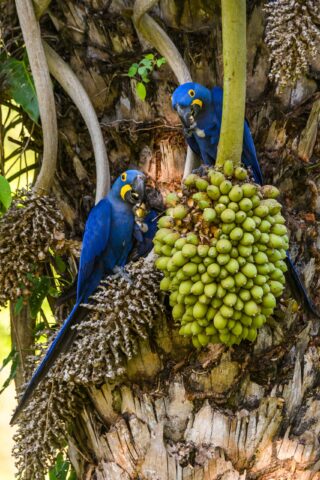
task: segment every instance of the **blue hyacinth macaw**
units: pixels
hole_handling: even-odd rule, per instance
[[[50,369],[61,352],[67,349],[74,337],[75,332],[71,327],[79,322],[84,318],[86,311],[80,304],[88,302],[90,296],[94,293],[100,282],[106,275],[114,273],[121,273],[121,270],[125,265],[133,245],[133,240],[135,221],[133,210],[136,205],[142,202],[145,194],[145,176],[137,170],[126,170],[114,183],[109,193],[91,210],[86,223],[83,241],[78,275],[76,301],[71,313],[65,321],[42,361],[31,378],[12,418],[11,424],[15,423],[19,415],[30,399],[35,389]]]
[[[183,125],[186,138],[188,144],[195,154],[200,157],[205,165],[209,166],[215,164],[220,133],[222,117],[223,91],[221,87],[214,87],[210,90],[202,85],[194,82],[189,82],[179,86],[173,93],[172,98],[172,106],[177,112]],[[255,181],[262,186],[263,178],[249,126],[246,120],[244,120],[244,135],[243,142],[242,161],[245,166],[252,174]],[[304,302],[309,311],[318,316],[319,315],[307,293],[294,264],[287,251],[286,261],[288,269],[288,278],[295,295]]]
[[[188,82],[178,87],[174,92],[172,96],[172,106],[177,112],[183,124],[187,142],[190,147],[202,160],[205,165],[209,166],[214,164],[216,159],[221,126],[222,116],[223,90],[219,87],[215,87],[210,90],[202,85],[192,82]],[[256,182],[262,185],[263,181],[263,176],[257,158],[254,144],[247,120],[245,120],[244,127],[244,133],[242,159],[243,164],[251,171]]]

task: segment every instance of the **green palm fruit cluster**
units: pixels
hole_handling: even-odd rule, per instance
[[[288,239],[284,218],[281,214],[281,205],[276,199],[279,194],[278,188],[268,185],[262,187],[248,180],[247,171],[241,167],[233,168],[232,162],[227,161],[222,171],[215,168],[209,169],[204,177],[192,173],[184,180],[182,190],[168,195],[166,200],[167,206],[166,214],[159,219],[157,233],[154,240],[155,252],[158,256],[155,264],[164,274],[159,288],[170,293],[170,303],[174,320],[181,323],[180,335],[190,336],[195,347],[199,348],[210,343],[239,344],[243,338],[254,342],[258,330],[273,312],[278,299],[284,291],[286,265],[285,261]]]

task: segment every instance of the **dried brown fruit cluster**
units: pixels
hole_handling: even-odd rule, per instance
[[[77,335],[69,351],[60,356],[55,366],[37,389],[32,400],[23,413],[15,439],[14,455],[16,459],[19,476],[22,480],[43,480],[48,469],[54,462],[57,453],[65,447],[69,427],[73,420],[81,412],[86,396],[84,387],[99,385],[124,373],[127,359],[133,357],[137,351],[139,340],[147,337],[151,327],[156,326],[162,313],[163,308],[159,292],[159,285],[162,275],[153,269],[152,262],[141,260],[126,267],[130,281],[125,276],[119,275],[107,277],[90,300],[87,317],[76,327]]]
[[[64,239],[64,229],[63,218],[57,206],[54,198],[47,196],[39,196],[31,191],[19,190],[16,195],[9,210],[0,218],[0,306],[4,305],[8,300],[14,301],[21,296],[27,298],[30,294],[31,285],[27,274],[41,275],[41,265],[49,259],[49,249],[55,250]]]
[[[265,40],[270,49],[271,66],[270,77],[276,81],[280,86],[284,86],[289,83],[294,83],[296,79],[307,73],[309,65],[310,59],[318,55],[320,40],[320,30],[319,26],[320,10],[320,5],[318,0],[277,0],[276,2],[272,1],[265,2],[265,10],[267,14],[267,20]]]

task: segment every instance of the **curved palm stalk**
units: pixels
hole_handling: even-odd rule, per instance
[[[243,137],[245,110],[246,76],[246,0],[221,0],[222,14],[222,29],[223,51],[224,77],[223,88],[224,88],[223,103],[223,109],[221,131],[216,166],[222,166],[226,160],[232,160],[235,165],[240,165],[243,145]]]
[[[79,80],[67,63],[63,61],[61,57],[47,44],[43,40],[43,45],[50,72],[74,102],[81,114],[86,124],[89,131],[95,156],[96,170],[96,203],[105,196],[110,188],[110,177],[108,157],[102,133],[96,113],[87,93]]]
[[[58,134],[56,112],[52,85],[45,55],[42,44],[39,24],[36,18],[32,2],[32,0],[15,0],[17,13],[26,47],[35,85],[38,101],[43,133],[43,157],[40,171],[34,186],[34,191],[38,194],[47,194],[51,187],[56,169],[56,165],[58,144]]]
[[[157,49],[160,54],[165,57],[177,79],[180,84],[193,81],[188,68],[176,47],[169,37],[165,32],[147,13],[159,0],[136,0],[134,5],[133,16],[133,21],[137,30],[153,47]],[[184,177],[191,172],[194,164],[194,155],[189,146],[188,148],[184,172]]]

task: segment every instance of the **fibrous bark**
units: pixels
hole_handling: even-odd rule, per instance
[[[139,355],[128,362],[126,375],[109,383],[90,386],[86,391],[89,399],[78,415],[69,441],[69,455],[80,479],[206,479],[290,479],[303,480],[319,478],[319,360],[318,320],[310,318],[287,297],[281,304],[278,320],[263,327],[253,348],[245,343],[231,350],[215,346],[198,353],[179,336],[168,315],[168,320],[148,342],[141,342]],[[116,175],[133,162],[150,174],[164,190],[179,182],[183,171],[186,149],[178,119],[171,109],[170,94],[178,83],[167,65],[153,74],[145,104],[135,96],[134,84],[126,75],[129,67],[151,48],[141,44],[131,21],[133,2],[87,0],[82,2],[55,2],[41,21],[41,27],[51,44],[70,65],[81,80],[96,110],[108,149],[112,175]],[[265,17],[261,2],[251,2],[248,17],[247,114],[266,181],[277,185],[282,193],[282,200],[291,234],[291,253],[302,273],[306,286],[315,303],[319,303],[319,232],[317,220],[320,213],[318,158],[320,154],[318,102],[320,66],[314,61],[306,75],[294,85],[280,91],[267,79],[270,68],[268,50],[263,41]],[[222,84],[220,19],[217,5],[203,0],[167,2],[163,0],[149,13],[167,32],[177,46],[189,68],[193,79],[207,85]],[[74,211],[72,234],[80,236],[88,209],[93,203],[92,193],[95,177],[94,161],[86,128],[64,93],[57,89],[61,153],[58,170],[59,188],[63,201]]]

